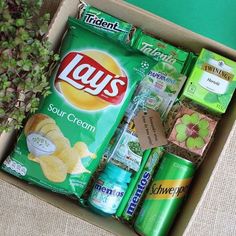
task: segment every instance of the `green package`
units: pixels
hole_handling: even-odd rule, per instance
[[[72,196],[81,197],[90,179],[100,162],[103,153],[123,116],[137,84],[156,62],[151,59],[138,53],[129,51],[112,41],[80,27],[77,19],[69,18],[68,22],[69,28],[67,33],[63,40],[60,53],[61,61],[50,79],[51,93],[47,98],[42,101],[39,111],[28,120],[13,152],[2,165],[2,169],[20,178],[53,191]]]
[[[157,147],[152,150],[147,162],[146,163],[136,184],[134,189],[133,189],[132,193],[129,198],[129,200],[122,215],[122,219],[126,220],[127,221],[132,221],[134,218],[137,209],[138,209],[140,202],[146,191],[152,178],[154,172],[162,156],[163,152],[163,147]]]
[[[183,96],[188,98],[201,105],[211,111],[218,113],[225,113],[228,105],[232,97],[236,87],[236,62],[235,62],[215,53],[214,53],[203,48],[199,56],[191,74],[187,81],[183,92]]]
[[[84,3],[84,2],[80,1],[79,8],[79,12],[78,17],[80,25],[92,31],[109,38],[124,45],[130,45],[132,42],[132,36],[136,31],[136,36],[138,31],[139,33],[141,30],[134,27],[133,25],[121,20],[102,11],[98,9]]]
[[[181,74],[185,64],[188,60],[189,53],[182,50],[164,42],[142,32],[142,33],[136,35],[137,38],[134,43],[133,47],[146,55],[151,57],[157,61],[159,62],[163,62],[168,63],[168,64],[173,66],[173,70],[177,70],[175,71]]]
[[[148,158],[150,154],[151,150],[146,150],[144,153],[140,167],[138,171],[139,172],[134,173],[134,174],[128,187],[128,188],[125,193],[124,197],[123,197],[121,202],[119,206],[115,215],[117,217],[121,217],[122,214],[129,200],[134,188],[135,188],[136,184],[137,183],[145,165],[148,160]]]
[[[142,81],[139,86],[131,103],[138,103],[142,106],[142,101],[144,101],[145,107],[159,112],[163,120],[166,118],[175,101],[176,101],[178,95],[183,86],[187,77],[173,70],[173,67],[168,64],[163,62],[159,62],[151,69],[147,75]]]

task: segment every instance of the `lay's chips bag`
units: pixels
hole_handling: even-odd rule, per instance
[[[3,162],[2,169],[20,178],[60,193],[81,197],[91,177],[98,165],[105,149],[122,118],[137,84],[148,72],[155,63],[152,59],[133,51],[129,51],[122,46],[104,37],[80,27],[77,20],[73,18],[68,19],[69,28],[61,47],[61,61],[51,78],[51,93],[42,103],[38,112],[30,117],[26,124],[13,153]]]

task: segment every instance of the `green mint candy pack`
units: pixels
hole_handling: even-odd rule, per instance
[[[51,94],[41,102],[41,109],[28,120],[13,152],[2,165],[2,169],[26,181],[63,194],[79,197],[83,194],[89,181],[99,164],[104,151],[122,118],[138,83],[155,64],[154,60],[136,52],[128,51],[122,46],[106,38],[80,27],[77,19],[69,18],[68,23],[68,31],[62,42],[60,53],[61,61],[50,79]]]
[[[173,70],[177,70],[175,71],[181,74],[186,62],[188,61],[189,53],[173,46],[162,41],[152,37],[142,32],[139,34],[137,34],[133,47],[146,55],[151,57],[157,61],[159,62],[163,62],[167,63],[172,66],[173,66]]]
[[[189,78],[188,79],[183,92],[183,96],[188,98],[206,108],[211,111],[221,114],[225,112],[232,97],[236,87],[236,62],[235,62],[217,54],[209,51],[203,48],[200,54]]]
[[[121,202],[116,212],[115,216],[119,218],[120,217],[121,217],[124,210],[130,198],[134,188],[135,188],[136,184],[137,183],[142,172],[148,160],[148,158],[150,154],[151,150],[148,150],[144,152],[144,153],[140,167],[138,171],[134,173],[129,184],[128,188],[125,193],[124,197],[123,197]]]
[[[131,222],[134,218],[136,212],[138,208],[142,198],[144,195],[147,189],[152,178],[154,172],[162,156],[163,152],[163,147],[159,147],[152,149],[151,153],[142,171],[137,183],[136,184],[134,189],[133,190],[125,209],[122,214],[122,219],[126,220]]]
[[[109,38],[124,45],[130,46],[129,45],[131,44],[132,40],[132,36],[136,31],[140,33],[141,30],[134,27],[133,25],[119,19],[108,14],[81,1],[80,0],[79,7],[79,13],[78,15],[79,23],[83,26],[92,31]]]
[[[142,106],[143,103],[146,109],[148,108],[159,112],[163,120],[166,118],[171,108],[176,100],[181,89],[183,85],[186,80],[186,76],[183,75],[177,72],[172,66],[167,63],[159,62],[151,69],[147,76],[143,79],[135,93],[134,97],[131,102],[135,104],[138,103]]]

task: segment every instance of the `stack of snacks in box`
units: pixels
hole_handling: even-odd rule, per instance
[[[179,94],[195,60],[194,54],[168,44],[145,33],[131,24],[118,19],[81,2],[79,6],[79,19],[68,19],[69,29],[61,47],[61,62],[51,78],[51,95],[43,101],[41,110],[29,119],[14,151],[3,163],[2,169],[24,180],[66,195],[75,196],[82,201],[98,214],[115,216],[124,221],[134,225],[135,230],[142,235],[165,235],[169,229],[188,189],[197,166],[202,161],[211,142],[221,113],[225,112],[235,88],[235,63],[204,49],[200,55],[188,79],[181,98]],[[145,150],[140,144],[138,130],[134,119],[141,112],[148,113],[149,109],[159,114],[165,126],[169,144]]]

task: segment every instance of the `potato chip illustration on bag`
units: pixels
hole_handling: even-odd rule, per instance
[[[26,136],[27,146],[30,153],[28,155],[28,159],[33,161],[39,163],[46,178],[53,182],[63,182],[65,179],[67,174],[74,174],[91,173],[83,165],[81,158],[89,156],[92,158],[96,158],[96,154],[89,152],[87,145],[83,142],[77,142],[72,149],[68,139],[64,137],[61,131],[53,119],[43,114],[39,113],[31,117],[24,128],[24,132]]]
[[[50,79],[50,95],[42,99],[39,110],[31,116],[19,138],[16,147],[6,163],[2,165],[2,169],[22,179],[55,192],[81,198],[93,174],[97,170],[106,147],[111,139],[123,116],[137,85],[156,63],[154,60],[134,50],[88,30],[80,25],[77,19],[69,17],[68,22],[68,30],[63,39],[60,49],[60,60]],[[13,162],[19,171],[12,170],[8,162]]]

